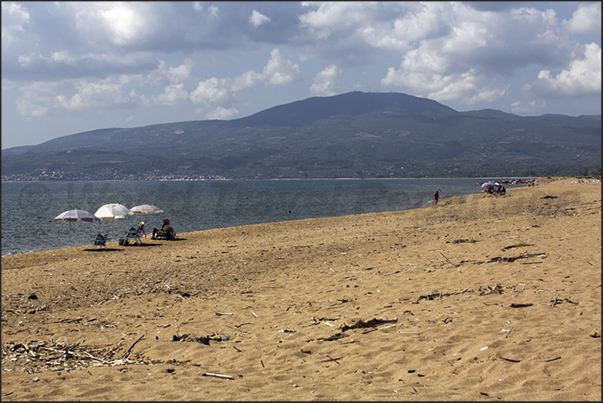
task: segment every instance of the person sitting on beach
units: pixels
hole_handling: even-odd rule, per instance
[[[152,235],[152,239],[154,239],[159,236],[165,237],[167,239],[175,239],[176,234],[175,233],[174,229],[171,225],[169,219],[164,219],[162,222],[162,227],[159,231],[157,228],[153,228]]]

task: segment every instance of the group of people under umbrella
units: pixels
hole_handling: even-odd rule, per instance
[[[53,220],[68,223],[75,223],[75,228],[74,241],[77,248],[77,224],[79,221],[88,222],[111,220],[111,236],[113,239],[113,221],[116,219],[122,219],[133,215],[154,214],[165,212],[163,210],[155,206],[147,204],[138,205],[129,209],[121,204],[117,203],[110,203],[102,206],[93,214],[87,211],[78,209],[70,210],[64,212],[55,217]],[[144,233],[144,222],[140,222],[140,230]],[[157,230],[155,228],[153,236]]]

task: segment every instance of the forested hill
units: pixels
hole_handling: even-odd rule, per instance
[[[179,122],[124,129],[120,128],[101,129],[65,136],[37,145],[2,150],[2,179],[148,179],[164,177],[181,178],[316,178],[521,176],[583,175],[601,172],[601,115],[574,117],[555,115],[524,117],[489,109],[479,111],[459,112],[435,101],[399,93],[374,93],[353,92],[330,97],[315,97],[267,109],[248,117],[226,121],[214,120]]]

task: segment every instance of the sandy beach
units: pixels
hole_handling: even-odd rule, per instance
[[[505,196],[490,197],[484,193],[443,199],[423,209],[284,222],[178,234],[178,241],[144,239],[142,246],[121,246],[110,242],[106,251],[92,250],[91,245],[2,257],[2,401],[72,401],[341,400],[504,400],[601,400],[601,182],[577,183],[576,178],[541,178],[536,186],[508,190]]]

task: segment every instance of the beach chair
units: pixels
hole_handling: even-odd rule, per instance
[[[106,243],[108,238],[108,234],[103,235],[99,233],[93,242],[93,248],[94,250],[97,246],[102,249],[107,249],[106,247]]]
[[[144,228],[144,224],[141,224],[137,229],[133,227],[130,228],[130,230],[126,231],[126,236],[125,238],[126,242],[130,239],[131,239],[135,240],[138,245],[142,244],[141,234],[142,234]]]

